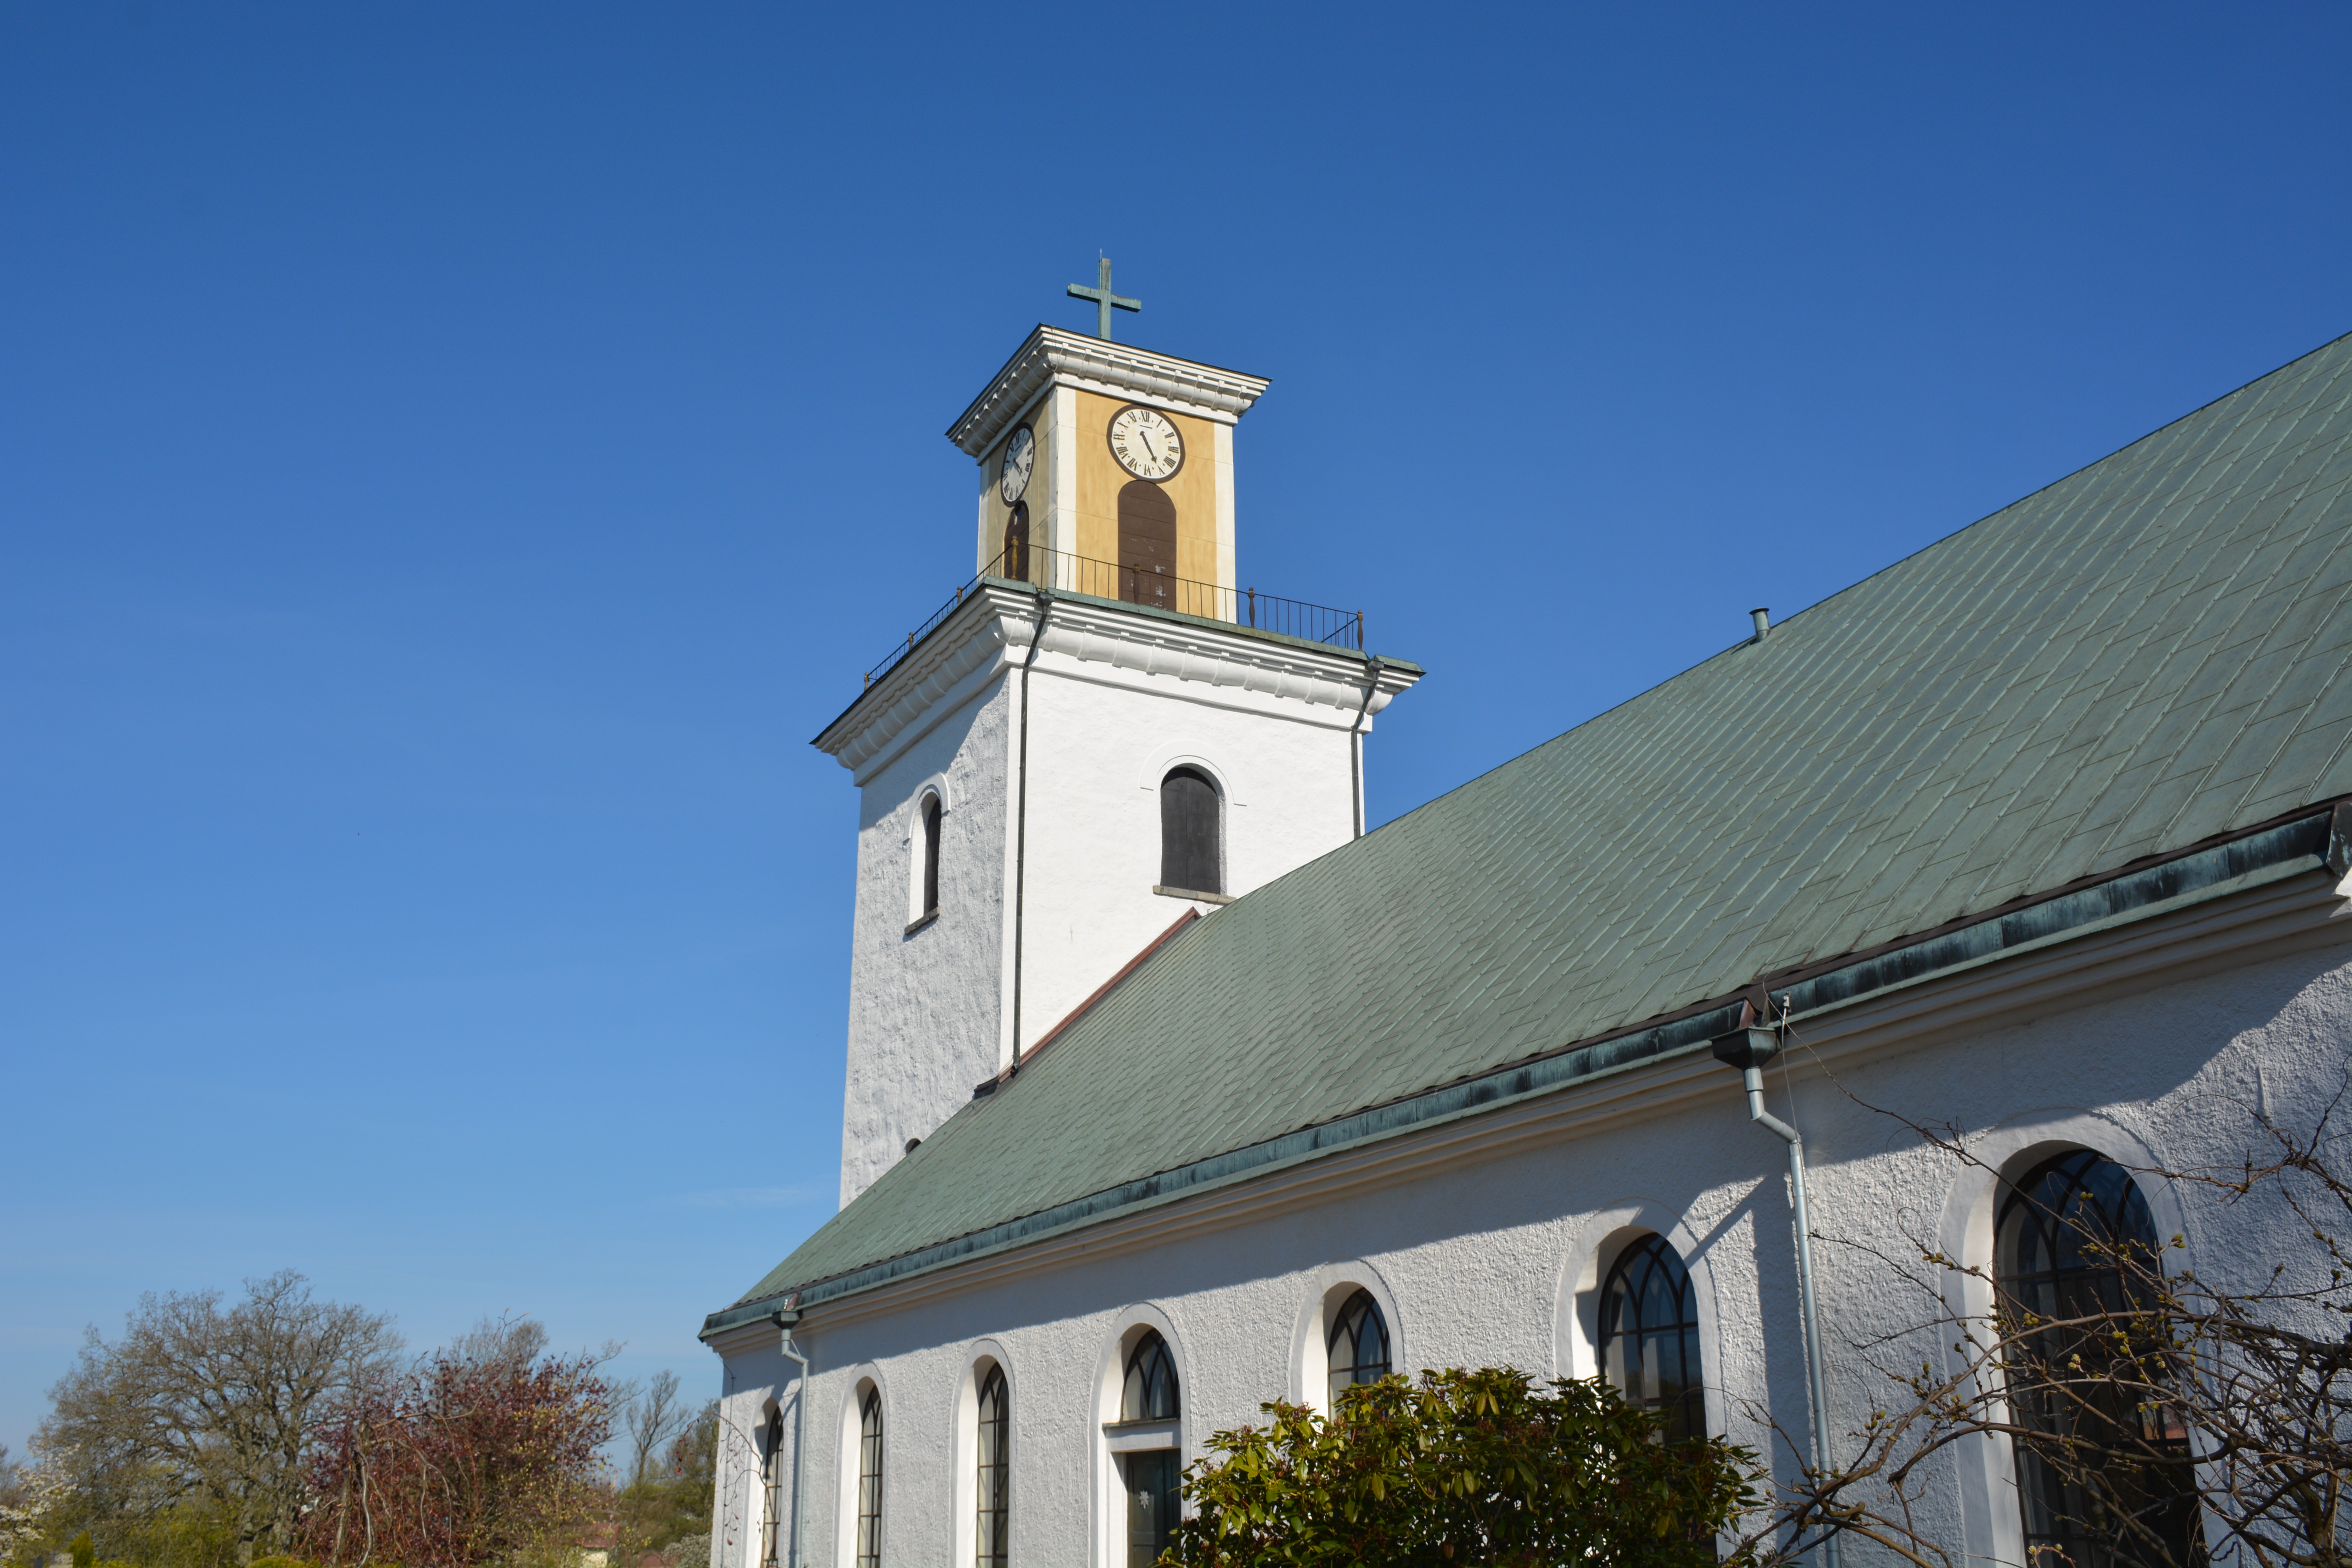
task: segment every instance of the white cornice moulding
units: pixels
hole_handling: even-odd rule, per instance
[[[1041,324],[946,434],[975,460],[983,458],[1005,429],[1053,385],[1069,385],[1155,405],[1227,425],[1235,423],[1270,384],[1267,380],[1076,333]]]
[[[713,1335],[705,1342],[724,1360],[761,1352],[776,1354],[781,1361],[780,1344],[782,1334],[777,1325],[768,1319],[756,1319]]]
[[[1170,678],[1182,684],[1171,694],[1347,729],[1362,710],[1367,721],[1419,679],[1418,671],[1383,664],[1368,705],[1364,679],[1368,662],[1360,654],[1308,648],[1237,628],[1231,631],[1057,595],[1037,652],[1038,673],[1148,689]],[[882,764],[1010,668],[1024,663],[1035,631],[1036,597],[1016,588],[983,582],[964,605],[814,742],[864,782]]]

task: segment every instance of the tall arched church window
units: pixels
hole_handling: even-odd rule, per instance
[[[936,914],[940,906],[940,857],[943,810],[940,798],[936,795],[925,796],[921,810],[922,832],[922,916]]]
[[[1631,1405],[1657,1411],[1664,1416],[1670,1438],[1704,1436],[1706,1426],[1696,1293],[1685,1264],[1663,1237],[1653,1235],[1633,1244],[1617,1258],[1601,1293],[1600,1349],[1603,1373]]]
[[[774,1568],[779,1563],[780,1523],[783,1506],[782,1467],[783,1424],[781,1411],[773,1411],[767,1424],[761,1450],[763,1510],[761,1562],[764,1568]]]
[[[1162,858],[1160,885],[1169,889],[1223,894],[1222,800],[1215,785],[1200,771],[1181,766],[1164,776],[1160,793],[1162,830]]]
[[[1180,1448],[1173,1447],[1128,1451],[1119,1455],[1128,1497],[1129,1568],[1150,1568],[1171,1543],[1179,1517]],[[1181,1402],[1176,1368],[1163,1340],[1156,1331],[1147,1331],[1130,1352],[1125,1369],[1120,1405],[1120,1423],[1173,1423],[1179,1417]]]
[[[1357,1384],[1373,1383],[1389,1374],[1391,1369],[1388,1329],[1377,1302],[1368,1291],[1360,1289],[1348,1299],[1334,1320],[1328,1343],[1328,1391],[1330,1408],[1336,1413],[1343,1391]]]
[[[2188,1470],[2158,1465],[2102,1465],[2095,1489],[2086,1489],[2052,1465],[2048,1453],[2063,1453],[2070,1439],[2091,1447],[2186,1456],[2188,1435],[2177,1411],[2137,1399],[2113,1380],[2108,1370],[2123,1352],[2114,1345],[2115,1327],[2084,1321],[2127,1310],[2146,1297],[2161,1265],[2158,1237],[2144,1196],[2126,1168],[2091,1151],[2076,1151],[2043,1163],[2006,1190],[1995,1224],[1995,1274],[2006,1309],[2032,1314],[2050,1328],[2018,1342],[2010,1370],[2009,1391],[2014,1420],[2031,1435],[2014,1444],[2026,1551],[2030,1561],[2070,1562],[2074,1568],[2123,1568],[2193,1560],[2202,1548],[2198,1504]],[[2160,1549],[2126,1526],[2129,1519],[2158,1539]]]
[[[978,1465],[976,1496],[976,1568],[1003,1568],[1009,1557],[1009,1421],[1006,1381],[1001,1367],[991,1366],[982,1384],[978,1406]]]
[[[1125,484],[1117,496],[1119,596],[1124,601],[1164,608],[1176,609],[1177,512],[1171,498],[1158,485],[1140,479]]]
[[[1013,503],[1004,529],[999,572],[1004,577],[1024,581],[1029,580],[1029,542],[1030,530],[1029,512],[1024,500]]]
[[[881,1401],[878,1390],[868,1390],[861,1408],[859,1440],[856,1568],[879,1568],[883,1541],[884,1434]]]

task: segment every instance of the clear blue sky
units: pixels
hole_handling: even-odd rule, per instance
[[[194,6],[115,1],[0,8],[0,1016],[8,1187],[0,1267],[0,1439],[19,1449],[87,1322],[113,1328],[142,1289],[218,1286],[289,1265],[433,1343],[487,1312],[534,1312],[562,1343],[625,1340],[625,1370],[718,1379],[693,1331],[833,1211],[856,802],[846,773],[806,744],[872,662],[969,572],[972,467],[940,434],[1035,321],[1089,323],[1061,289],[1113,256],[1131,341],[1273,378],[1237,438],[1243,577],[1269,592],[1368,610],[1372,644],[1432,671],[1381,721],[1369,763],[1373,818],[1389,818],[1738,639],[1756,604],[1785,615],[2352,328],[2352,6],[1508,7]]]

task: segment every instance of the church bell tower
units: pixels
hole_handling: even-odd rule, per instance
[[[1415,664],[1366,651],[1361,615],[1255,591],[1236,571],[1234,430],[1268,384],[1264,379],[1111,342],[1110,311],[1140,306],[1111,292],[1108,261],[1096,289],[1070,289],[1098,303],[1097,336],[1039,325],[947,432],[979,470],[975,575],[866,676],[858,697],[814,742],[851,770],[861,795],[841,1189],[845,1205],[974,1096],[992,1093],[1075,1012],[1191,922],[1360,834],[1362,750],[1376,714],[1423,673]]]

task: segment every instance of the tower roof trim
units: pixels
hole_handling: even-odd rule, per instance
[[[947,432],[948,438],[977,461],[1050,385],[1066,384],[1143,402],[1226,425],[1235,424],[1270,384],[1267,379],[1040,324]]]

